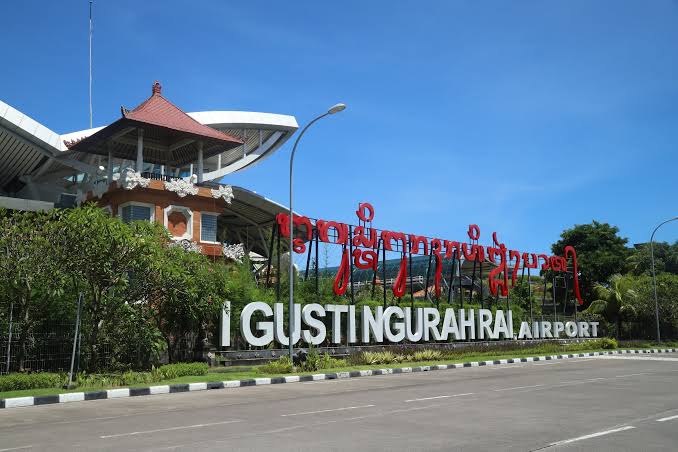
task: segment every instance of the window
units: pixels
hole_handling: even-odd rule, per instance
[[[201,215],[201,242],[208,242],[217,243],[217,221],[218,215],[214,214],[204,213],[204,211]]]
[[[152,221],[152,210],[151,206],[147,205],[132,204],[128,204],[122,206],[120,210],[121,214],[122,222],[128,223],[141,220],[144,221]]]

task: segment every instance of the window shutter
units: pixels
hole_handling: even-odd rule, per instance
[[[202,213],[201,216],[201,241],[206,242],[217,242],[217,215],[214,215]]]

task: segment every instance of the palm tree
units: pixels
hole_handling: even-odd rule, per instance
[[[636,314],[635,300],[639,297],[636,292],[632,287],[632,282],[630,278],[615,273],[610,279],[607,285],[597,283],[594,288],[596,298],[585,312],[589,313],[602,315],[607,321],[616,323],[616,337],[620,338],[622,318],[634,318]]]

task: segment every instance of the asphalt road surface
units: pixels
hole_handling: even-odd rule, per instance
[[[0,451],[21,450],[71,451],[76,450],[185,450],[320,451],[324,450],[381,451],[407,450],[520,451],[622,451],[678,451],[678,354],[669,355],[601,357],[367,377],[106,400],[0,410]]]

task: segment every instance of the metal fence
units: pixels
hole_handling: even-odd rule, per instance
[[[73,346],[75,323],[52,323],[34,326],[27,330],[21,322],[14,322],[10,325],[7,321],[0,324],[0,375],[21,370],[31,372],[47,371],[52,372],[66,372],[70,369],[70,365]],[[76,346],[74,368],[76,372],[87,367],[90,356],[87,348],[83,343],[83,338],[80,334]],[[107,343],[102,343],[97,346],[97,353],[98,367],[105,368],[111,352],[111,346]]]

